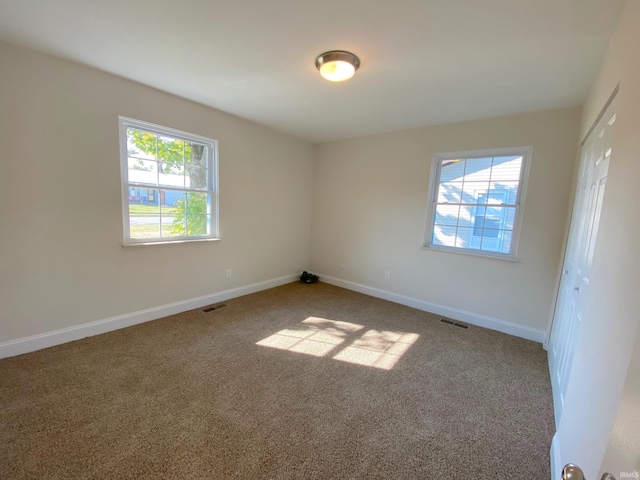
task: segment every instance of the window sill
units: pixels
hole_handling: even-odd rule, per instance
[[[439,252],[457,254],[490,259],[500,260],[509,262],[514,263],[521,263],[517,257],[513,257],[500,255],[494,255],[485,253],[481,253],[471,250],[450,248],[446,248],[430,246],[422,246],[421,248],[425,250]]]
[[[197,239],[185,239],[161,241],[140,242],[122,243],[121,246],[126,247],[148,246],[153,245],[181,244],[186,243],[212,242],[220,241],[220,238],[201,238]]]

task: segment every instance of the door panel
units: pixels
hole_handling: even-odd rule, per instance
[[[581,150],[578,182],[560,283],[549,343],[549,363],[552,384],[556,425],[560,422],[577,339],[580,334],[583,315],[582,310],[585,300],[589,294],[589,274],[597,238],[601,209],[605,191],[607,175],[611,153],[612,128],[615,122],[615,100],[608,108],[592,133],[585,141]]]

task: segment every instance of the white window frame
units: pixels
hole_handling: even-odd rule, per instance
[[[435,154],[432,161],[427,204],[427,210],[423,248],[433,250],[500,259],[504,260],[517,261],[517,254],[523,217],[524,205],[533,148],[531,146],[523,147],[478,150]],[[514,225],[512,233],[512,239],[509,253],[493,252],[469,248],[436,245],[432,243],[436,213],[436,208],[438,204],[438,190],[440,182],[442,165],[443,161],[451,160],[496,157],[503,156],[522,156],[522,161],[517,196],[515,204],[503,204],[495,206],[515,207]]]
[[[210,241],[219,241],[218,171],[218,144],[217,140],[168,127],[126,117],[119,115],[119,132],[122,194],[123,238],[123,246],[148,245]],[[164,189],[163,185],[156,186],[129,182],[128,175],[129,167],[128,163],[127,132],[128,127],[159,135],[164,135],[189,142],[195,142],[205,145],[207,150],[208,190],[197,190],[210,195],[211,201],[210,209],[211,213],[211,230],[208,235],[140,238],[132,238],[130,232],[129,201],[129,188],[146,189]],[[178,190],[187,192],[196,190],[168,187],[171,190]]]

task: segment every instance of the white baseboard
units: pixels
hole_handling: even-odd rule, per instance
[[[333,277],[320,274],[320,281],[368,295],[447,317],[474,325],[498,331],[515,336],[540,343],[544,342],[546,334],[544,331],[489,317],[458,309],[437,304],[364,285]]]
[[[299,279],[297,273],[257,283],[165,305],[40,334],[0,343],[0,358],[11,357],[127,327],[241,296],[282,285]],[[546,332],[454,308],[447,307],[360,284],[324,275],[321,275],[321,280],[330,284],[418,309],[462,321],[474,325],[494,330],[542,343]]]
[[[298,280],[299,274],[293,274],[216,293],[139,311],[79,325],[10,341],[0,343],[0,358],[11,357],[100,334],[135,325],[212,304],[286,284]]]
[[[550,462],[551,480],[560,480],[561,475],[561,471],[564,465],[562,464],[560,452],[559,443],[557,439],[557,432],[553,438],[551,446],[550,455]]]

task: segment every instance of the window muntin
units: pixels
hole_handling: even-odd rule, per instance
[[[521,214],[531,149],[527,147],[478,152],[464,152],[436,155],[433,162],[425,240],[425,247],[436,249],[511,259],[515,259]]]
[[[217,239],[218,235],[217,202],[217,142],[211,139],[136,120],[120,117],[121,164],[123,187],[123,213],[124,245]]]

